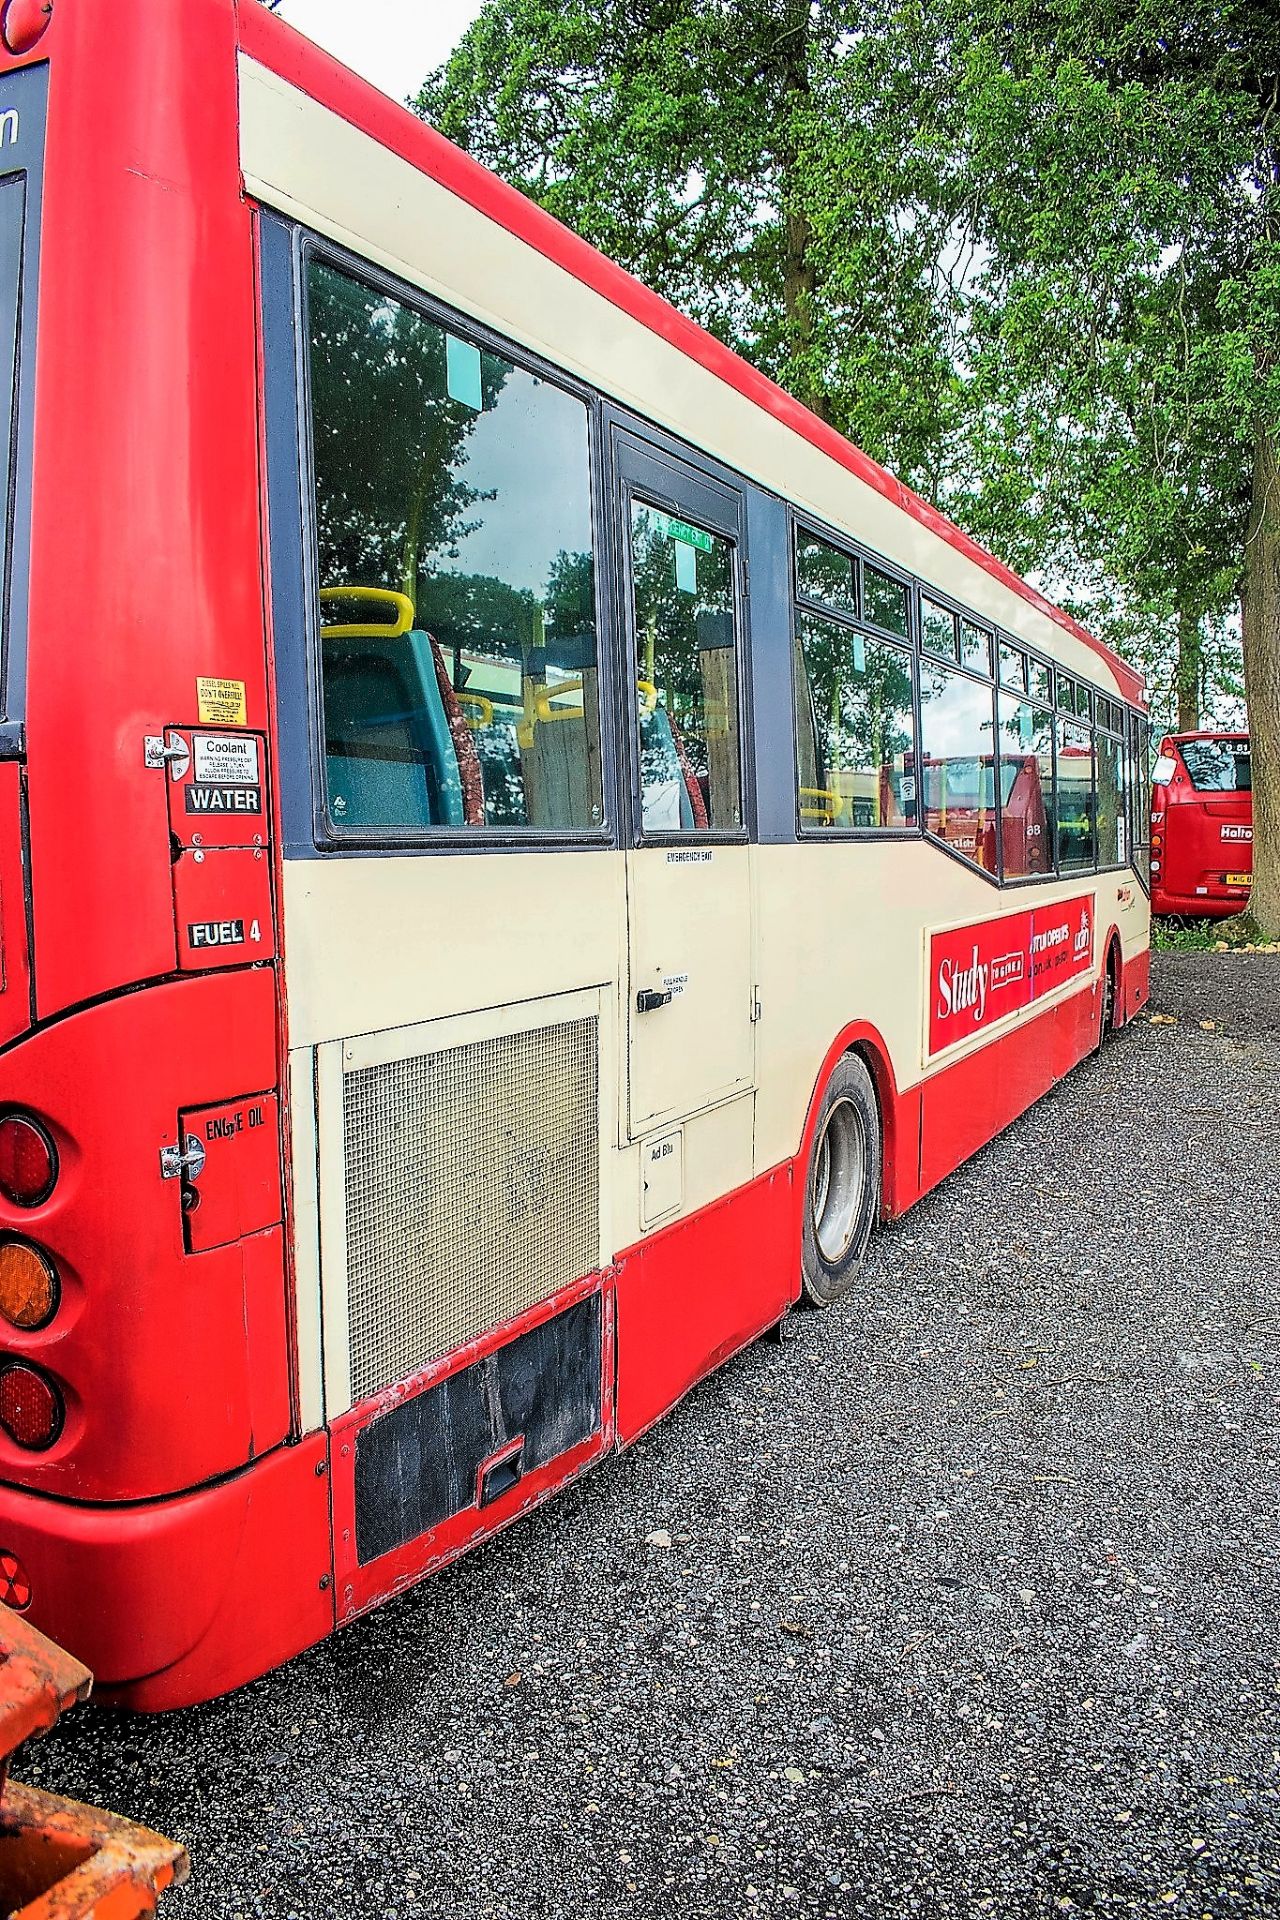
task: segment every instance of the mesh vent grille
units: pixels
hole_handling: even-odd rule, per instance
[[[596,1268],[599,1256],[597,1022],[593,1017],[428,1053],[354,1072],[345,1079],[346,1212],[351,1386],[356,1401],[404,1377]]]

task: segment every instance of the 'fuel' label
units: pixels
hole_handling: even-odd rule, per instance
[[[174,864],[175,903],[178,914],[178,964],[186,970],[251,964],[272,958],[274,950],[269,861],[263,849],[217,848],[185,850]]]
[[[192,948],[228,947],[244,945],[246,940],[246,927],[244,919],[230,919],[219,921],[190,923],[187,930],[189,943]],[[260,922],[256,920],[251,923],[250,939],[258,942],[261,937]]]

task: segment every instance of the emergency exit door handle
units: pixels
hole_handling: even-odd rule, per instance
[[[646,988],[638,991],[636,998],[637,1011],[642,1013],[656,1010],[670,1003],[673,996],[671,990],[661,990]]]

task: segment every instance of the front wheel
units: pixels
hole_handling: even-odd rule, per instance
[[[838,1062],[826,1086],[813,1138],[806,1183],[802,1253],[803,1295],[811,1305],[825,1307],[847,1296],[858,1277],[878,1211],[881,1182],[882,1149],[878,1107],[870,1074],[862,1059],[850,1053]]]
[[[1099,1054],[1117,1031],[1116,1018],[1118,995],[1118,968],[1114,948],[1108,952],[1103,974],[1103,995],[1097,1049]]]

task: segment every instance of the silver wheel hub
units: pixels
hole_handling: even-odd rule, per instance
[[[867,1136],[862,1114],[851,1100],[838,1098],[826,1114],[816,1147],[810,1201],[814,1238],[820,1255],[829,1266],[837,1266],[844,1259],[853,1243],[862,1209],[867,1167]]]

